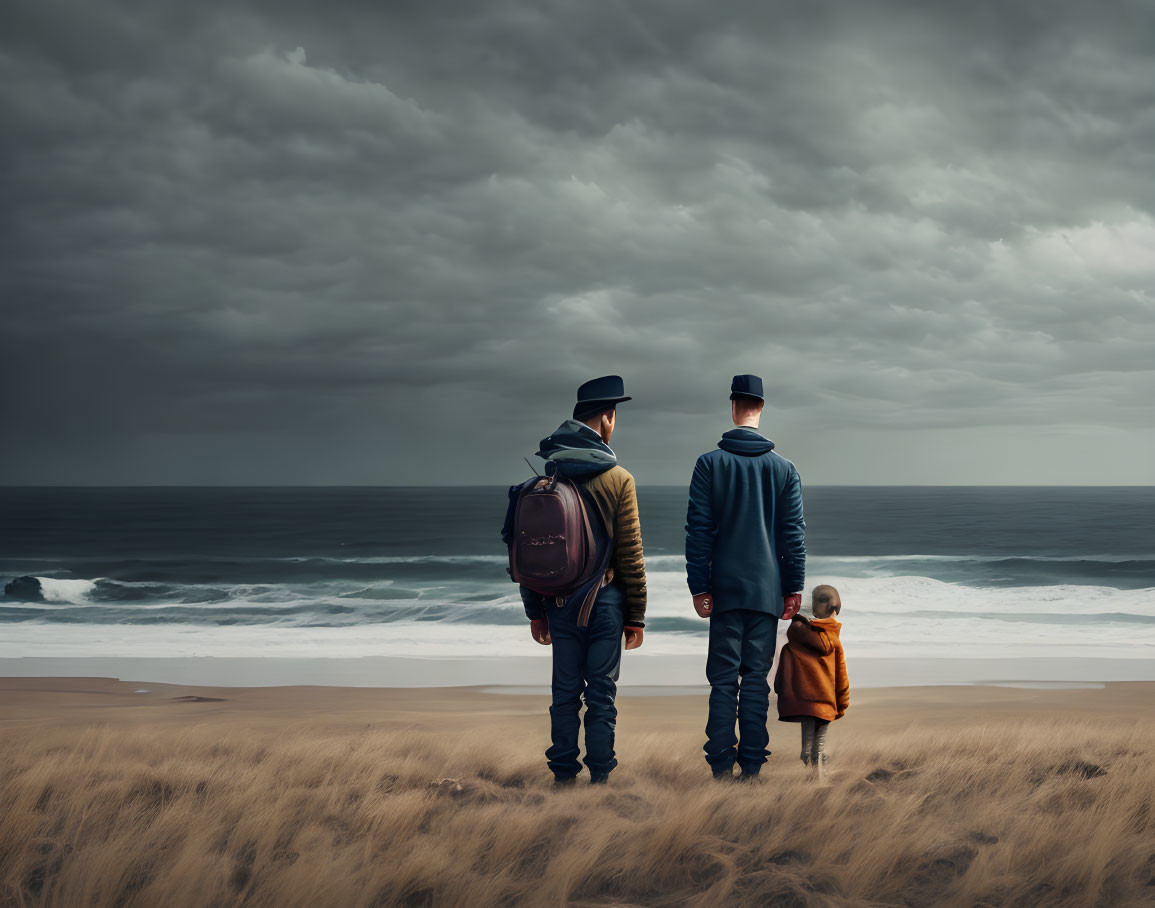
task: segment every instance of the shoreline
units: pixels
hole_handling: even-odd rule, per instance
[[[502,723],[517,737],[534,738],[548,732],[549,689],[481,686],[410,687],[322,686],[305,684],[277,686],[186,685],[96,676],[0,677],[0,728],[55,727],[110,722],[146,726],[253,719],[257,726],[274,727],[287,720],[292,727],[332,728],[365,727],[418,729],[438,733]],[[851,707],[837,725],[839,733],[885,726],[904,727],[913,723],[976,723],[1017,717],[1049,721],[1132,722],[1139,718],[1155,719],[1155,681],[1061,684],[1052,686],[992,685],[921,685],[851,689]],[[617,702],[620,716],[619,737],[628,741],[635,731],[679,727],[698,736],[708,703],[708,688],[694,689],[655,688],[620,691]],[[773,739],[794,741],[797,725],[777,721],[772,694],[768,723]]]
[[[154,683],[193,686],[249,687],[428,688],[514,688],[548,691],[551,667],[549,650],[537,654],[500,657],[439,658],[388,656],[289,658],[268,656],[256,658],[191,656],[173,658],[123,657],[34,657],[0,658],[0,678],[57,677],[145,678]],[[909,687],[1101,684],[1123,682],[1155,682],[1155,660],[1039,657],[1012,659],[892,659],[847,658],[852,689]],[[624,652],[619,688],[625,690],[645,688],[705,690],[705,652],[698,656]]]

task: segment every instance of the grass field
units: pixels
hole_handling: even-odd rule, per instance
[[[712,783],[698,751],[658,729],[630,736],[610,785],[552,791],[539,751],[513,736],[474,725],[453,736],[416,728],[250,724],[243,716],[210,724],[16,724],[0,737],[0,904],[70,906],[508,905],[1151,905],[1155,900],[1155,728],[1150,721],[1111,723],[1001,715],[934,728],[881,729],[862,722],[847,735],[831,729],[831,773],[820,782],[796,759],[792,728],[783,729],[761,785]]]

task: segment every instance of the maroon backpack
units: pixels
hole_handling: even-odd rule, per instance
[[[515,582],[545,596],[565,596],[575,591],[596,567],[597,543],[584,500],[575,482],[555,474],[526,485],[520,493],[513,513],[513,533],[509,549],[511,577]]]

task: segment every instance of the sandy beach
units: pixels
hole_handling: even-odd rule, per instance
[[[797,761],[797,726],[774,722],[763,785],[715,785],[701,756],[705,696],[642,690],[620,696],[617,747],[620,764],[607,787],[552,791],[542,752],[549,741],[546,696],[471,688],[206,687],[70,677],[0,679],[0,904],[72,905],[673,904],[913,905],[920,904],[1148,904],[1155,887],[1155,683],[1117,683],[1053,688],[996,686],[873,688],[854,692],[850,711],[830,732],[831,771],[823,781]]]

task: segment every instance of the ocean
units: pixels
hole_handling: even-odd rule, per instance
[[[507,491],[500,487],[474,488],[8,488],[0,489],[0,588],[0,658],[182,657],[287,658],[419,657],[425,659],[497,658],[542,654],[531,640],[500,538]],[[1134,660],[1155,679],[1155,488],[806,487],[807,552],[807,586],[832,582],[843,593],[843,640],[849,659],[1016,659],[1034,657]],[[699,657],[704,651],[708,624],[693,614],[681,559],[686,493],[684,488],[650,487],[638,491],[650,591],[644,652]],[[14,584],[18,577],[38,577],[38,585]]]

